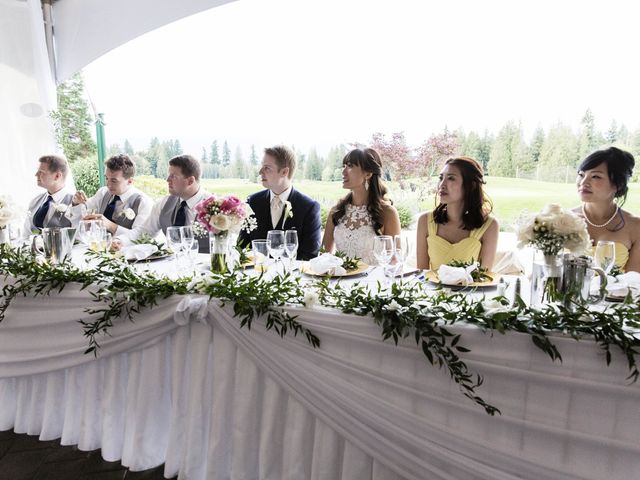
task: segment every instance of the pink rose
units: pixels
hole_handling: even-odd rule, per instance
[[[241,201],[238,197],[231,195],[227,197],[226,197],[222,203],[220,207],[221,211],[227,212],[231,212],[243,203]]]

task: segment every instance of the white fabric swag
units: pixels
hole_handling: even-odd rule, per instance
[[[201,297],[173,297],[135,317],[135,323],[122,319],[115,324],[110,337],[104,337],[98,359],[82,354],[88,344],[77,321],[86,316],[82,310],[91,304],[87,294],[70,285],[59,296],[15,299],[0,327],[0,428],[40,435],[43,440],[61,437],[63,444],[78,444],[81,450],[101,448],[105,460],[117,460],[137,471],[165,463],[165,475],[194,480],[238,478],[261,479],[567,479],[634,478],[640,466],[640,387],[626,384],[626,364],[618,353],[608,369],[594,342],[555,338],[565,363],[555,364],[523,334],[490,337],[473,326],[452,328],[473,351],[465,357],[472,369],[486,376],[477,393],[503,411],[494,418],[462,396],[446,372],[430,367],[421,351],[409,340],[397,347],[380,339],[380,331],[371,318],[343,315],[328,309],[294,309],[300,321],[320,337],[321,347],[313,350],[303,338],[281,338],[256,319],[251,330],[241,329],[229,310]]]

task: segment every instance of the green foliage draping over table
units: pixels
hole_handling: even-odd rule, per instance
[[[606,307],[602,312],[579,306],[572,311],[559,306],[548,306],[540,310],[533,309],[518,298],[513,306],[503,296],[492,299],[474,298],[462,293],[432,292],[419,282],[395,283],[388,289],[357,284],[345,285],[325,279],[305,286],[297,276],[285,275],[269,279],[263,276],[250,276],[237,272],[195,278],[171,279],[137,271],[123,261],[104,255],[96,255],[98,267],[85,271],[69,263],[56,266],[37,261],[26,251],[1,248],[0,273],[5,279],[0,300],[0,323],[11,302],[18,295],[45,295],[61,292],[69,282],[80,284],[92,301],[92,306],[86,309],[88,317],[80,322],[89,343],[86,353],[97,355],[100,335],[108,334],[114,320],[123,317],[132,320],[142,309],[154,307],[159,301],[172,295],[203,294],[223,303],[232,303],[235,316],[239,318],[241,327],[250,328],[253,320],[262,317],[268,330],[273,330],[282,337],[289,333],[302,334],[313,347],[320,346],[320,339],[299,323],[286,306],[312,306],[316,303],[350,314],[373,317],[382,330],[382,339],[396,342],[403,338],[413,338],[430,364],[446,369],[463,394],[486,410],[489,415],[500,413],[499,409],[483,400],[476,392],[483,382],[483,376],[471,371],[461,356],[470,351],[461,334],[452,332],[449,327],[460,323],[473,324],[485,332],[503,334],[511,330],[529,335],[536,347],[548,354],[552,361],[562,360],[561,354],[553,342],[553,334],[559,333],[575,339],[593,339],[602,351],[608,365],[612,360],[612,348],[617,348],[627,360],[630,381],[635,382],[640,375],[636,359],[640,342],[631,329],[640,329],[640,306],[631,301]]]

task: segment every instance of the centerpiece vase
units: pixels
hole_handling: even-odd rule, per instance
[[[563,296],[562,289],[563,253],[546,253],[540,250],[536,250],[534,254],[531,282],[531,306],[538,307],[561,301]]]
[[[225,273],[229,270],[227,261],[228,259],[230,244],[230,236],[225,232],[223,233],[215,234],[211,233],[209,234],[211,267],[211,271],[215,273]]]

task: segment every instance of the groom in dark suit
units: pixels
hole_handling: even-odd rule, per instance
[[[319,203],[309,197],[294,189],[291,182],[296,166],[295,152],[285,146],[278,145],[270,148],[266,148],[259,173],[263,185],[266,189],[250,196],[247,201],[254,212],[258,227],[249,233],[242,231],[238,241],[242,245],[250,245],[251,240],[260,239],[266,239],[268,230],[297,230],[299,246],[297,256],[298,260],[308,260],[317,256],[319,250],[321,237],[320,207]]]

